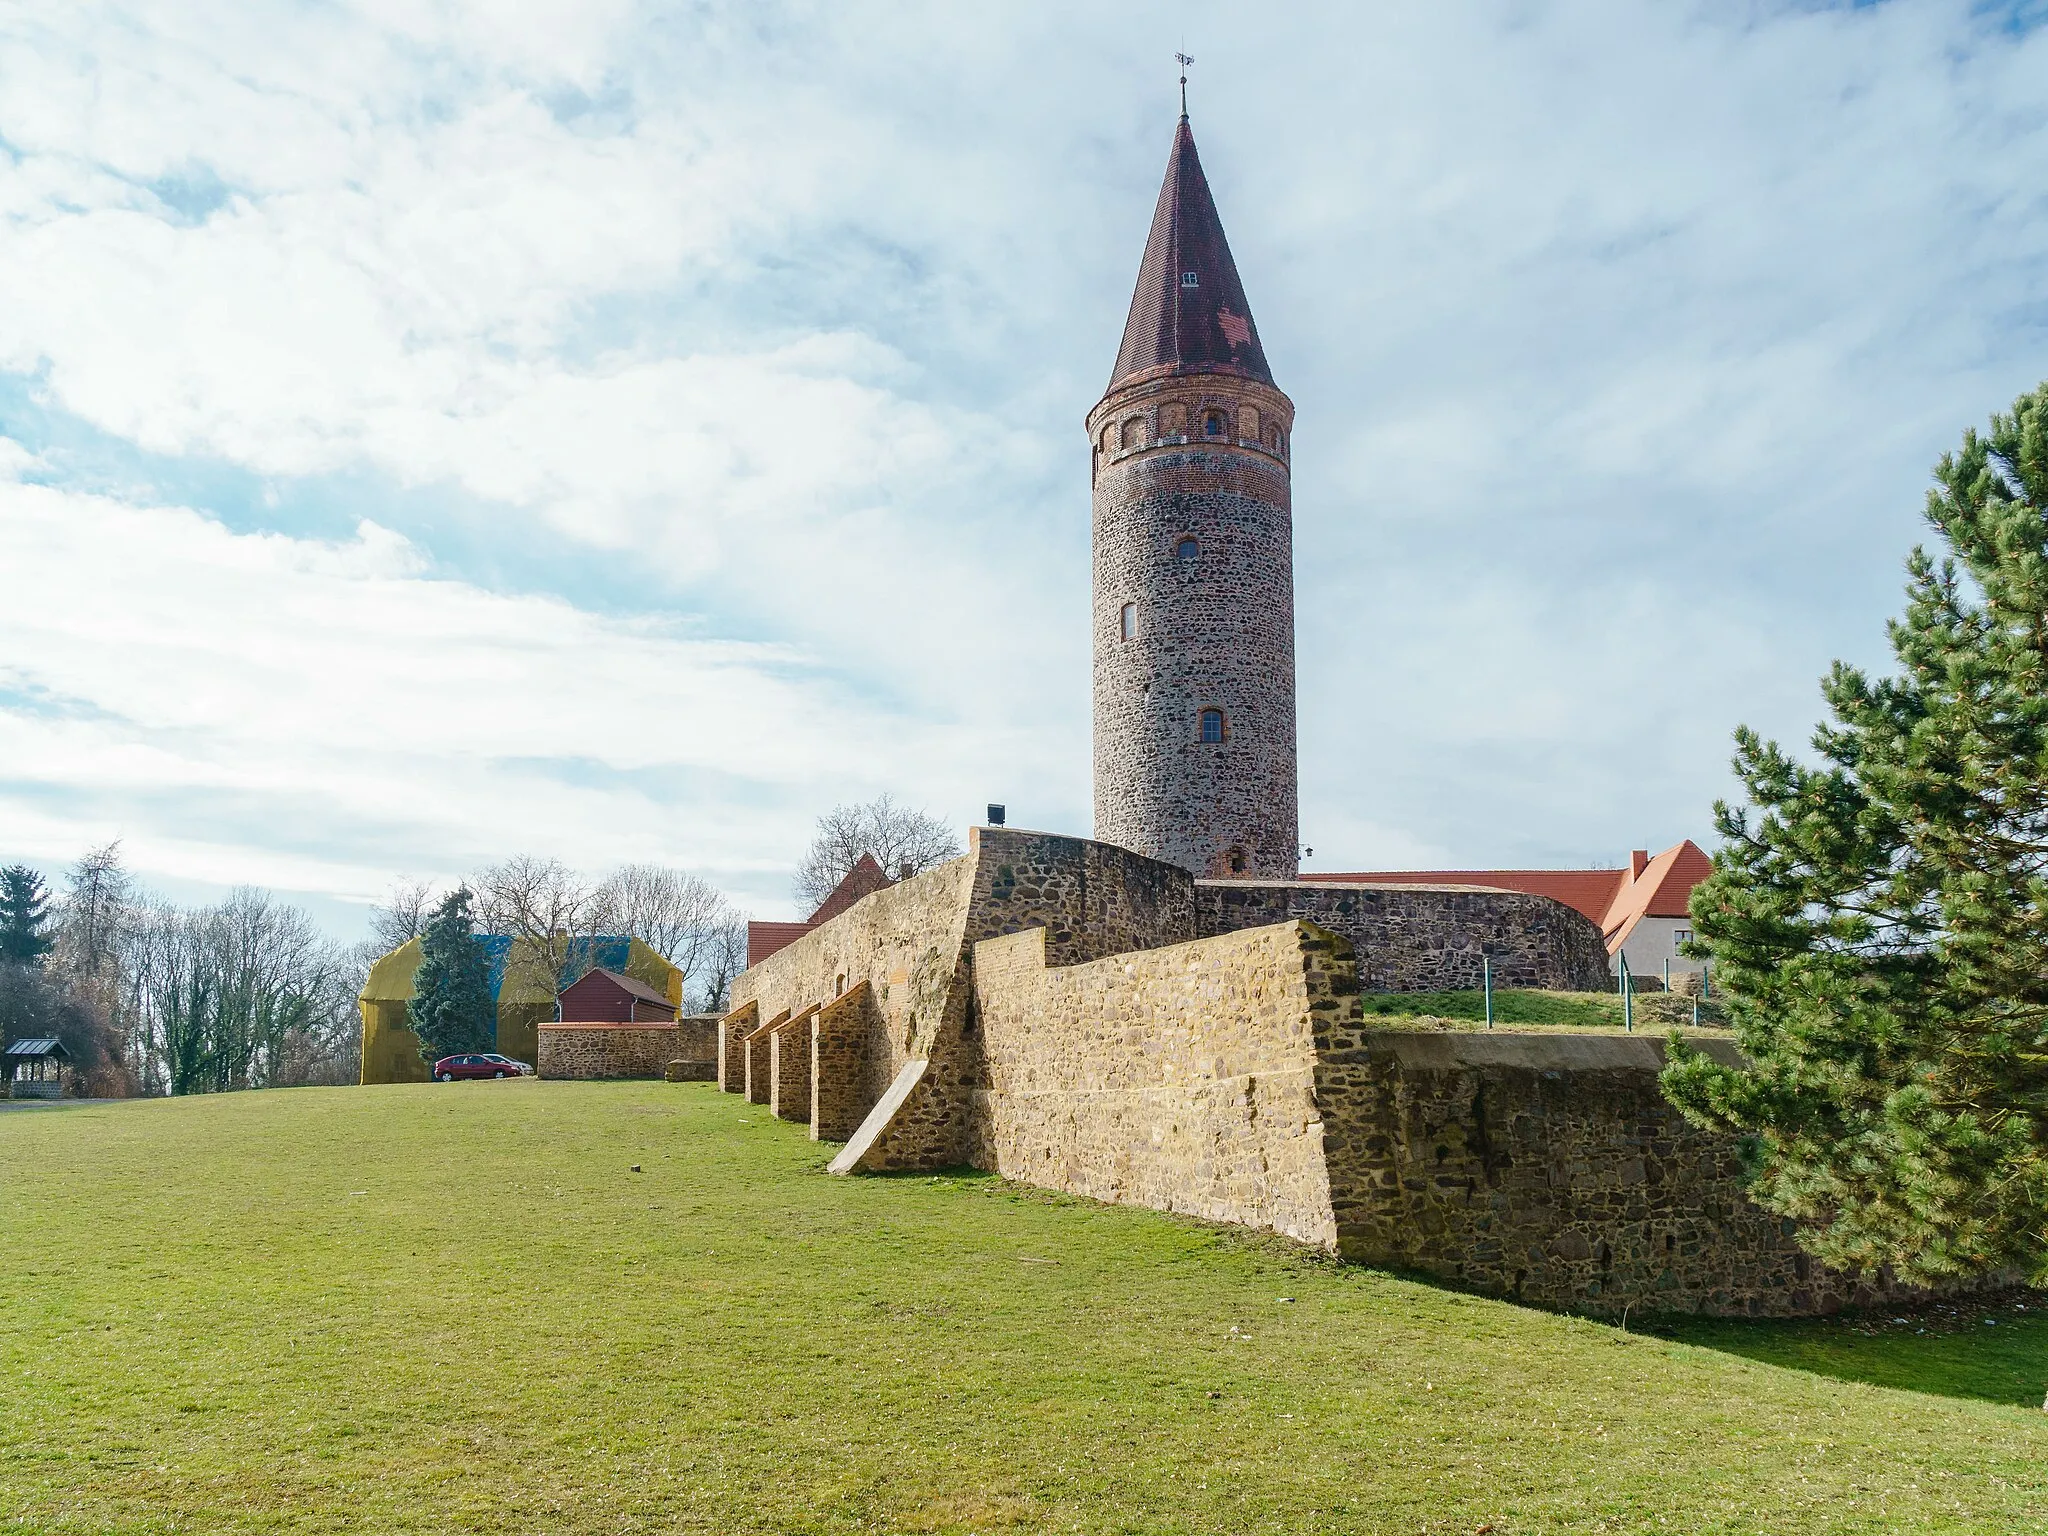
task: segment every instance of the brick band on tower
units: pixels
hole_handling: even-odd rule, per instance
[[[1294,878],[1298,852],[1290,459],[1294,405],[1273,381],[1185,115],[1179,122],[1111,383],[1086,420],[1093,454],[1094,836],[1208,877]]]

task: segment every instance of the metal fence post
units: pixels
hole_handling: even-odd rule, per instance
[[[1491,974],[1490,957],[1482,956],[1482,972],[1484,999],[1485,1027],[1490,1030],[1494,1027],[1494,1011],[1493,990]]]

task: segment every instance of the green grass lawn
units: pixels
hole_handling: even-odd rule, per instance
[[[1501,1025],[1597,1028],[1622,1028],[1625,1022],[1622,1001],[1617,993],[1562,992],[1530,989],[1495,989],[1495,1021]],[[1368,993],[1361,996],[1365,1014],[1393,1019],[1424,1018],[1447,1022],[1477,1022],[1485,1020],[1484,993],[1479,989],[1432,992]],[[1634,1028],[1664,1033],[1673,1025],[1689,1024],[1693,1015],[1693,999],[1675,994],[1645,991],[1634,996]],[[1702,1027],[1727,1027],[1716,999],[1701,1005],[1700,1020]]]
[[[1927,1323],[1685,1324],[1666,1338],[1469,1298],[1188,1221],[1018,1191],[986,1177],[829,1179],[824,1146],[705,1085],[528,1082],[299,1091],[0,1113],[0,1532],[1484,1532],[2048,1531],[2048,1326],[2037,1312],[1952,1313]]]

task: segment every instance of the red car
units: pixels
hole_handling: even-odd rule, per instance
[[[432,1073],[436,1080],[446,1082],[462,1079],[497,1078],[533,1074],[532,1066],[502,1055],[476,1053],[452,1055],[439,1059],[433,1064]]]

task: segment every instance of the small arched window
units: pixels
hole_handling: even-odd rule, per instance
[[[1221,411],[1211,411],[1205,414],[1204,425],[1204,433],[1208,438],[1222,438],[1225,434],[1225,419]]]
[[[1187,270],[1181,273],[1181,287],[1188,289],[1198,288],[1199,284],[1199,276],[1197,271]]]
[[[1240,847],[1233,847],[1228,853],[1228,866],[1232,874],[1242,874],[1246,872],[1248,863],[1247,857],[1244,850]]]
[[[1135,417],[1124,422],[1121,435],[1122,447],[1127,450],[1141,446],[1144,440],[1144,419]]]
[[[1176,557],[1183,562],[1193,563],[1199,556],[1199,543],[1192,535],[1183,535],[1179,540],[1176,547]]]
[[[1221,744],[1225,739],[1225,723],[1223,714],[1219,709],[1203,709],[1199,716],[1199,739],[1203,744]]]
[[[1137,629],[1136,608],[1135,603],[1122,604],[1120,622],[1120,635],[1122,640],[1129,641],[1135,639]]]

